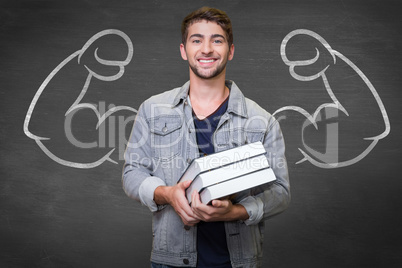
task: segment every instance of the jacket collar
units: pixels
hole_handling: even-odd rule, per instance
[[[230,90],[229,100],[228,105],[227,112],[229,113],[233,113],[243,117],[248,117],[247,115],[247,111],[246,107],[245,98],[244,96],[238,87],[234,82],[230,80],[226,80],[225,83],[226,85]],[[190,86],[190,81],[187,81],[180,89],[178,93],[174,99],[172,105],[174,107],[178,105],[181,102],[186,100]]]

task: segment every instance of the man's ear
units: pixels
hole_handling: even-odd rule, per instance
[[[234,52],[235,48],[234,49],[234,44],[232,44],[229,49],[228,60],[232,60],[234,56]]]
[[[180,44],[180,48],[181,56],[183,60],[187,60],[187,55],[185,50],[185,46],[184,44]]]

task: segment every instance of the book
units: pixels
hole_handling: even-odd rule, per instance
[[[201,202],[205,204],[209,204],[213,200],[228,196],[238,192],[252,188],[272,181],[276,180],[275,174],[271,168],[266,168],[264,169],[255,171],[242,176],[236,177],[226,181],[203,188],[200,192],[200,196]]]
[[[203,172],[211,171],[211,170],[236,162],[258,155],[266,153],[265,149],[262,143],[260,141],[251,143],[219,152],[193,159],[192,161],[178,181],[178,183],[185,181],[192,180],[198,175]]]
[[[186,190],[186,196],[190,204],[191,202],[191,195],[193,191],[200,192],[204,188],[208,187],[212,185],[226,181],[240,176],[245,175],[251,172],[263,169],[269,167],[268,161],[265,154],[261,154],[240,161],[234,162],[225,166],[212,170],[208,172],[202,172],[196,176],[189,186]]]

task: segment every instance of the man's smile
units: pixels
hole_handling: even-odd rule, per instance
[[[199,60],[200,62],[205,63],[213,62],[216,60],[212,59],[210,60]]]
[[[200,63],[200,64],[205,66],[206,65],[211,65],[219,59],[216,58],[200,58],[196,60]]]

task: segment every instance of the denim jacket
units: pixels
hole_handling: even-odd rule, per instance
[[[125,154],[125,163],[123,173],[123,187],[127,195],[148,207],[153,213],[153,247],[151,257],[151,261],[172,266],[195,267],[197,260],[196,240],[197,236],[197,226],[185,226],[174,210],[170,205],[157,205],[153,199],[155,189],[160,186],[176,184],[182,174],[193,159],[199,156],[192,114],[192,109],[187,99],[190,83],[186,82],[183,86],[154,96],[148,99],[140,106]],[[237,193],[233,203],[239,203],[245,207],[249,215],[249,219],[242,221],[225,222],[226,237],[231,260],[233,267],[260,267],[262,263],[264,220],[269,218],[285,210],[290,202],[290,191],[287,164],[285,157],[285,143],[278,122],[267,112],[254,102],[244,97],[240,90],[233,81],[226,81],[226,85],[230,88],[230,93],[227,111],[222,116],[213,137],[215,152],[221,151],[252,142],[261,141],[266,149],[268,161],[276,176],[277,181]]]

